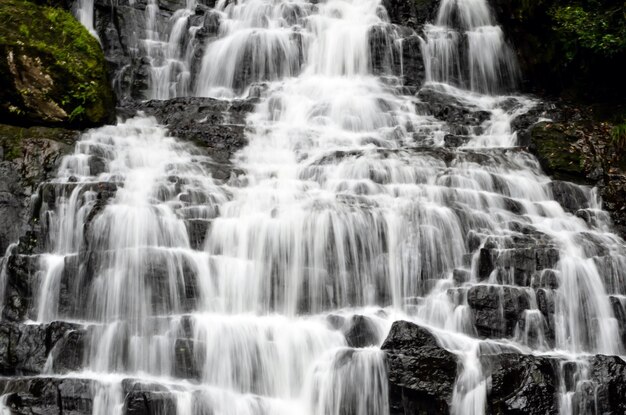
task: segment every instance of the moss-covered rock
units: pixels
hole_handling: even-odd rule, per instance
[[[555,178],[561,180],[568,180],[576,182],[586,182],[583,159],[580,147],[577,146],[578,137],[574,135],[562,124],[547,122],[541,122],[532,127],[530,134],[531,140],[530,149],[537,157],[546,173]]]
[[[0,121],[12,124],[23,124],[88,126],[101,124],[110,120],[114,112],[114,97],[109,83],[104,56],[99,43],[70,13],[59,8],[39,5],[29,0],[4,0],[0,6],[0,89]]]
[[[603,202],[603,207],[611,214],[615,231],[626,238],[626,171],[624,167],[623,148],[616,144],[612,137],[614,122],[608,121],[591,107],[561,104],[551,112],[545,114],[554,122],[541,122],[531,126],[528,132],[523,134],[528,136],[529,141],[528,146],[530,151],[535,154],[545,172],[553,178],[596,187]]]

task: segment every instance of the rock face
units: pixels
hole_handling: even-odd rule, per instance
[[[615,146],[612,136],[612,123],[598,121],[592,109],[584,106],[558,103],[542,113],[526,114],[526,124],[516,125],[522,137],[527,137],[528,148],[537,158],[547,174],[556,179],[597,187],[603,202],[603,208],[610,213],[617,232],[626,236],[626,173],[623,167],[621,149]],[[579,191],[574,191],[572,186],[561,182],[551,184],[553,196],[566,208],[586,220],[593,220],[593,212],[577,211],[590,206],[577,205],[582,196]],[[533,124],[531,120],[537,121],[539,116],[547,117],[553,120]]]
[[[436,338],[427,330],[410,322],[399,321],[394,323],[387,338],[381,347],[387,354],[390,410],[391,415],[410,414],[437,414],[448,413],[457,372],[457,363],[455,355],[447,351],[438,345]]]
[[[31,196],[36,193],[37,186],[43,181],[50,179],[54,173],[63,155],[69,153],[79,134],[77,131],[55,128],[36,127],[26,128],[4,125],[0,125],[0,256],[4,254],[10,243],[17,242],[26,230],[26,225],[30,219]]]
[[[390,20],[394,23],[404,26],[415,28],[416,30],[420,28],[426,23],[434,20],[440,2],[436,0],[383,0],[382,4],[387,11]]]
[[[0,374],[4,376],[27,375],[37,375],[42,373],[48,358],[52,352],[55,357],[55,370],[62,372],[70,371],[79,369],[82,364],[83,344],[82,339],[86,333],[79,326],[63,322],[55,322],[43,325],[21,325],[12,323],[2,322],[0,326]]]
[[[22,378],[15,380],[6,380],[0,381],[0,394],[6,395],[5,405],[10,409],[12,414],[31,414],[35,413],[48,414],[58,414],[87,415],[92,413],[93,407],[93,390],[97,387],[94,381],[82,379],[68,379],[37,377],[31,378]]]
[[[70,13],[58,8],[37,5],[27,0],[6,0],[0,9],[0,20],[6,23],[0,29],[0,77],[1,81],[0,96],[0,121],[32,125],[66,125],[84,126],[101,124],[112,119],[114,112],[114,98],[110,86],[102,51],[98,42]]]
[[[253,110],[257,100],[255,99],[228,101],[206,98],[185,97],[168,100],[154,100],[142,102],[129,101],[122,104],[118,109],[119,114],[126,117],[131,117],[141,112],[149,116],[154,116],[158,122],[166,126],[172,135],[180,139],[195,143],[200,148],[205,149],[217,163],[228,163],[233,153],[246,144],[245,131],[245,119],[248,113]]]
[[[591,358],[588,364],[564,361],[558,358],[512,353],[505,348],[485,343],[481,348],[480,366],[487,383],[486,414],[535,415],[559,414],[559,394],[563,387],[566,391],[583,390],[574,401],[574,405],[583,413],[591,413],[593,402],[601,402],[598,413],[615,414],[624,412],[626,362],[618,357],[598,356]],[[387,353],[389,384],[389,398],[391,414],[440,414],[449,412],[456,380],[462,370],[462,361],[439,345],[434,335],[426,329],[410,322],[398,321],[393,326],[381,348]]]
[[[499,355],[483,357],[483,366],[491,386],[488,393],[487,414],[514,414],[545,415],[558,413],[557,404],[558,398],[556,394],[558,382],[556,367],[557,363],[552,359],[525,355],[504,353]]]

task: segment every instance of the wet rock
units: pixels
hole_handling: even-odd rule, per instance
[[[469,281],[471,277],[471,272],[467,270],[461,269],[455,269],[453,272],[453,279],[457,284],[461,284],[465,283]]]
[[[245,131],[245,119],[247,114],[254,109],[255,100],[226,101],[208,98],[196,98],[188,97],[162,101],[132,102],[126,103],[118,109],[123,116],[130,117],[141,111],[150,116],[154,116],[158,122],[166,126],[170,132],[174,136],[194,143],[204,150],[218,163],[228,163],[232,154],[246,144]]]
[[[444,92],[432,87],[425,87],[418,92],[417,96],[425,105],[426,110],[436,118],[456,127],[460,126],[477,127],[490,118],[491,113],[471,107],[464,103],[460,102],[458,98],[449,95]]]
[[[352,317],[345,332],[346,341],[350,347],[359,348],[379,345],[380,337],[381,334],[378,328],[370,318],[361,315],[357,315]]]
[[[435,337],[427,330],[415,324],[404,321],[399,321],[394,323],[387,338],[381,347],[387,354],[387,359],[389,382],[390,414],[395,415],[414,413],[425,414],[435,414],[448,413],[457,372],[457,365],[456,356],[439,346]]]
[[[466,144],[470,141],[470,137],[457,135],[448,134],[444,136],[444,146],[453,148],[460,147]]]
[[[7,269],[4,305],[2,312],[2,319],[14,322],[22,321],[26,318],[32,303],[32,290],[33,280],[38,269],[38,258],[30,256],[14,254],[9,256],[6,260],[6,271]]]
[[[97,386],[96,382],[88,379],[64,378],[52,378],[39,377],[35,378],[8,379],[0,389],[0,395],[6,395],[5,404],[13,414],[23,415],[32,414],[51,414],[88,415],[92,413],[93,407],[93,391]]]
[[[61,356],[60,365],[71,367],[70,356],[74,353],[79,353],[79,349],[71,347],[78,346],[76,341],[67,341],[66,335],[79,328],[75,325],[63,322],[55,322],[43,325],[31,324],[17,324],[4,322],[0,324],[0,374],[8,376],[17,375],[32,375],[41,373],[51,352],[55,349]],[[74,368],[79,366],[74,364]]]
[[[209,227],[211,222],[207,220],[199,219],[194,219],[185,221],[185,225],[186,225],[190,243],[192,249],[196,249],[198,250],[203,248]]]
[[[569,212],[574,213],[580,209],[585,209],[590,207],[587,195],[585,193],[580,187],[574,184],[557,180],[549,183],[548,187],[554,198],[563,208],[565,210]]]
[[[435,19],[439,2],[434,0],[383,0],[382,4],[386,10],[390,21],[400,25],[410,27],[416,30],[420,30],[425,23]]]
[[[11,242],[16,242],[20,236],[21,228],[20,222],[23,221],[24,200],[23,195],[24,191],[21,188],[18,171],[13,168],[12,163],[0,162],[0,253],[4,254]]]
[[[520,288],[485,285],[475,285],[470,288],[467,296],[468,304],[472,310],[474,318],[474,324],[479,335],[492,338],[507,337],[511,337],[514,333],[516,327],[523,316],[524,311],[529,308],[529,295],[525,290]]]
[[[385,23],[371,27],[368,37],[373,74],[384,77],[392,76],[399,78],[404,91],[410,93],[415,93],[422,84],[425,78],[425,68],[423,63],[420,38],[413,30],[407,27],[392,25]]]
[[[166,388],[162,386],[154,384],[134,383],[131,387],[130,382],[125,382],[126,396],[124,402],[123,413],[127,415],[173,414],[176,413],[176,400],[172,393]]]
[[[64,373],[78,371],[83,367],[85,357],[85,353],[87,345],[86,331],[81,329],[71,329],[65,333],[61,339],[54,345],[51,351],[53,358],[53,363],[52,368],[55,373]]]
[[[610,296],[610,300],[613,312],[617,320],[619,325],[621,338],[623,343],[626,344],[626,297],[618,296]]]
[[[555,364],[551,359],[526,355],[505,353],[498,355],[485,356],[481,358],[485,374],[488,378],[490,387],[488,392],[487,407],[487,414],[514,414],[545,415],[558,413],[558,401],[556,387],[558,383]]]
[[[200,354],[195,353],[199,351],[194,349],[197,347],[195,342],[190,339],[177,339],[175,343],[175,362],[174,373],[177,377],[185,379],[200,379],[202,367],[201,363],[197,361],[196,357]]]
[[[500,240],[490,240],[480,249],[478,261],[478,276],[481,281],[495,278],[496,282],[503,284],[513,284],[521,286],[529,286],[537,272],[546,269],[554,269],[559,261],[560,253],[548,236],[529,228],[517,227],[513,226],[512,230],[516,229],[523,232]]]
[[[618,356],[606,356],[598,355],[591,359],[591,376],[595,383],[594,390],[596,399],[594,403],[598,413],[605,414],[621,414],[626,413],[626,374],[626,362]]]
[[[116,183],[104,182],[96,184],[92,190],[97,192],[96,200],[88,214],[85,220],[83,229],[86,241],[89,241],[90,237],[89,232],[90,226],[96,217],[104,211],[107,205],[115,196],[118,189]]]
[[[59,128],[34,127],[26,128],[0,124],[0,255],[4,255],[9,244],[17,242],[20,236],[24,234],[31,219],[29,213],[34,210],[36,200],[30,197],[35,193],[39,183],[52,177],[63,155],[68,154],[72,148],[72,144],[78,139],[78,132]],[[31,236],[38,237],[35,231]]]

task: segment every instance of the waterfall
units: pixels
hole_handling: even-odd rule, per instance
[[[192,144],[181,142],[152,118],[142,115],[85,132],[72,153],[63,159],[56,178],[41,186],[44,197],[38,219],[47,234],[45,253],[38,258],[32,319],[38,324],[61,320],[78,324],[86,332],[84,362],[77,373],[55,373],[53,361],[46,367],[60,379],[75,376],[96,380],[93,392],[93,414],[122,414],[127,407],[128,383],[159,396],[153,413],[237,415],[389,415],[390,409],[387,365],[381,345],[395,320],[410,320],[430,329],[440,345],[458,357],[459,371],[450,405],[452,414],[485,414],[490,383],[482,364],[486,349],[554,357],[565,365],[577,363],[577,382],[561,382],[558,393],[561,414],[573,414],[589,376],[585,361],[589,354],[625,354],[611,298],[626,299],[626,243],[614,234],[601,214],[594,224],[565,210],[552,190],[554,186],[531,154],[521,150],[511,121],[537,104],[530,97],[497,95],[511,89],[517,75],[516,63],[485,0],[442,0],[435,23],[426,26],[422,45],[427,79],[422,91],[447,97],[485,118],[460,133],[424,110],[425,99],[405,93],[400,80],[374,75],[370,39],[372,28],[389,25],[379,0],[218,0],[210,13],[219,17],[219,30],[203,51],[197,73],[193,75],[195,23],[190,22],[198,3],[190,0],[163,26],[157,0],[148,0],[145,9],[146,33],[142,43],[150,62],[149,98],[162,99],[193,95],[223,99],[260,95],[247,121],[246,144],[231,160],[239,172],[226,179],[214,177],[211,158]],[[347,334],[360,317],[372,324],[372,337],[366,346],[352,344]],[[601,211],[591,189],[570,185],[584,197],[589,211]],[[475,304],[487,301],[491,327],[479,326]],[[384,30],[389,57],[402,42],[397,30]],[[510,327],[511,298],[528,303]],[[203,239],[199,247],[191,241],[190,231],[199,223]],[[448,146],[451,135],[463,138],[461,146]],[[6,285],[6,263],[0,281]]]
[[[505,41],[502,29],[495,23],[486,0],[442,0],[435,23],[427,25],[425,29],[426,39],[424,43],[424,50],[427,81],[440,82],[462,86],[474,91],[484,93],[496,93],[513,89],[518,76],[518,71],[513,53]]]

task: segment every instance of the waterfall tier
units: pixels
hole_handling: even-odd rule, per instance
[[[4,319],[28,324],[3,323],[9,344],[32,355],[10,378],[0,379],[5,408],[26,408],[38,395],[53,396],[46,405],[79,414],[370,415],[421,413],[483,414],[496,411],[495,396],[506,395],[508,378],[521,402],[501,402],[502,407],[529,413],[577,414],[618,401],[616,387],[601,385],[601,370],[626,370],[618,355],[626,354],[626,243],[614,234],[594,189],[549,179],[522,145],[512,124],[539,103],[527,97],[498,95],[511,89],[518,70],[485,0],[442,0],[436,21],[420,34],[391,24],[379,0],[219,0],[212,6],[189,0],[164,19],[161,10],[170,3],[150,0],[136,8],[118,26],[140,21],[134,32],[132,59],[116,68],[118,91],[140,98],[210,97],[145,104],[146,108],[174,122],[191,119],[180,135],[143,113],[85,133],[60,166],[56,178],[39,186],[33,224],[42,237],[30,253],[21,244],[12,246],[3,261],[0,283]],[[218,160],[216,154],[227,145],[215,139],[219,127],[225,135],[238,131],[246,145]],[[20,342],[31,335],[45,339],[45,352]],[[202,149],[197,131],[206,133],[213,150]],[[422,67],[426,83],[413,83]],[[81,14],[94,7],[84,0]]]

